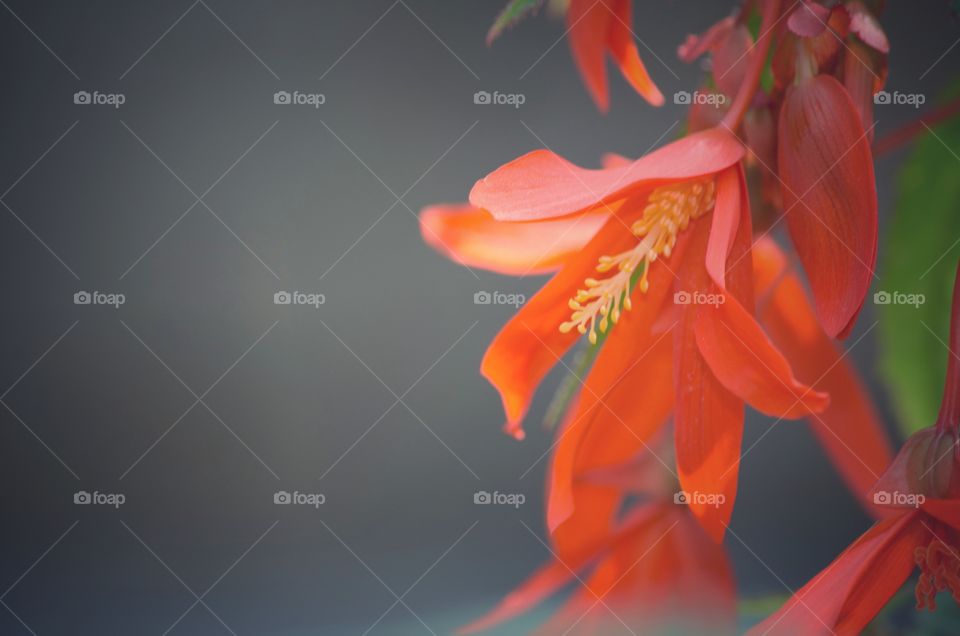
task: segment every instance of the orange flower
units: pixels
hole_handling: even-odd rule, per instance
[[[613,492],[621,503],[630,495],[644,498],[618,521],[607,524],[602,533],[571,534],[559,541],[553,539],[552,559],[525,580],[486,615],[461,629],[460,633],[471,633],[491,628],[529,610],[576,580],[579,588],[536,633],[541,634],[582,634],[619,633],[624,627],[635,633],[662,633],[683,628],[684,633],[699,633],[708,628],[711,634],[734,633],[736,610],[733,574],[724,549],[707,536],[686,507],[675,503],[673,482],[662,478],[666,473],[649,452],[617,470],[584,472],[577,477],[583,487],[572,526],[593,526],[591,499],[596,489]]]
[[[921,573],[915,589],[918,609],[935,609],[937,593],[947,590],[960,605],[960,429],[960,368],[956,352],[960,350],[960,273],[955,285],[947,377],[941,411],[935,426],[921,431],[910,438],[872,492],[874,503],[890,510],[895,515],[876,524],[856,541],[822,572],[793,596],[784,607],[752,630],[750,634],[858,634],[865,627],[907,580],[915,568]]]
[[[632,0],[570,0],[566,16],[569,42],[576,63],[591,95],[601,111],[606,112],[609,107],[609,94],[605,58],[606,53],[611,56],[630,85],[651,104],[657,106],[664,104],[663,96],[650,77],[639,55],[632,30]]]
[[[735,499],[745,401],[764,414],[794,418],[826,409],[828,397],[797,381],[783,355],[774,347],[753,317],[750,211],[740,164],[744,148],[726,131],[714,129],[690,135],[636,161],[620,160],[601,170],[584,170],[547,151],[536,151],[511,162],[475,184],[470,196],[474,214],[495,222],[555,223],[563,218],[594,222],[597,214],[607,219],[587,243],[563,256],[561,269],[511,320],[489,346],[480,371],[500,392],[507,417],[506,431],[522,439],[521,424],[538,383],[583,333],[592,344],[609,334],[585,383],[579,408],[615,408],[614,417],[628,425],[640,440],[649,438],[673,409],[675,422],[677,466],[683,489],[720,495],[721,505],[691,504],[691,508],[713,538],[721,538]],[[657,352],[641,366],[635,362],[649,350]],[[564,515],[558,514],[550,524],[553,531]],[[664,333],[673,332],[672,351]],[[542,263],[540,252],[527,262]],[[500,265],[509,255],[494,258]]]

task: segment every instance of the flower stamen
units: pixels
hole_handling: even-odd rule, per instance
[[[669,258],[676,243],[678,234],[687,228],[691,220],[701,217],[712,210],[715,202],[715,187],[713,178],[656,188],[650,195],[642,217],[631,225],[631,233],[641,240],[632,249],[610,256],[600,256],[596,269],[600,273],[614,272],[603,279],[587,278],[583,286],[568,303],[572,313],[569,321],[563,322],[559,328],[563,334],[575,328],[582,334],[587,334],[591,344],[597,344],[597,328],[602,333],[619,320],[622,310],[631,310],[631,286],[635,272],[642,266],[638,287],[645,294],[649,288],[648,278],[651,264],[659,257]]]
[[[945,589],[949,590],[955,602],[960,603],[960,552],[955,548],[944,543],[941,539],[934,537],[926,547],[917,547],[914,554],[916,563],[920,571],[920,576],[915,588],[915,594],[917,602],[917,609],[923,609],[936,610],[936,594]]]

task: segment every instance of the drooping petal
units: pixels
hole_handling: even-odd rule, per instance
[[[860,503],[875,513],[867,497],[874,484],[893,459],[891,443],[871,398],[856,369],[837,344],[823,332],[799,278],[787,268],[785,255],[771,238],[763,238],[754,247],[754,268],[758,299],[757,315],[775,344],[784,354],[800,377],[811,383],[812,387],[830,395],[830,406],[818,415],[809,418],[811,428],[847,485]]]
[[[722,93],[731,98],[735,95],[745,76],[751,55],[754,42],[749,30],[743,25],[737,25],[728,35],[713,51],[713,77],[716,84]]]
[[[600,256],[625,250],[636,240],[628,228],[618,218],[610,218],[589,243],[567,261],[561,270],[517,312],[494,339],[488,349],[481,364],[481,374],[491,382],[500,393],[507,420],[506,431],[516,437],[523,438],[521,424],[537,386],[546,374],[570,348],[579,336],[576,330],[564,334],[558,327],[570,317],[569,301],[588,277],[593,276]]]
[[[540,150],[529,153],[501,167],[475,184],[470,194],[470,200],[473,205],[489,210],[496,219],[506,221],[529,221],[547,219],[604,207],[643,189],[669,182],[683,181],[718,172],[738,162],[745,152],[741,143],[726,130],[712,129],[682,138],[624,166],[597,170],[581,168],[547,150]]]
[[[695,305],[683,305],[679,313],[680,321],[674,332],[674,383],[676,396],[675,427],[676,463],[681,488],[690,493],[700,493],[710,498],[692,497],[689,507],[711,538],[719,542],[722,538],[731,515],[736,494],[743,426],[744,406],[742,401],[730,392],[717,380],[697,346],[695,334],[696,310]],[[691,256],[705,253],[710,227],[705,218],[692,223],[688,229],[690,243],[687,248],[687,255],[677,270],[677,289],[689,293],[709,289],[712,282],[702,262]]]
[[[663,423],[673,406],[673,390],[669,378],[672,351],[670,338],[665,334],[621,347],[613,340],[616,334],[622,334],[621,342],[632,338],[624,316],[615,328],[589,375],[576,409],[566,430],[562,431],[551,466],[548,494],[547,519],[548,529],[553,533],[574,514],[575,490],[577,478],[592,470],[619,465],[638,453]]]
[[[794,375],[789,362],[771,341],[753,317],[733,297],[727,297],[726,301],[714,307],[699,308],[696,329],[697,343],[704,358],[719,381],[729,390],[759,411],[768,415],[792,419],[824,411],[830,402],[829,396],[798,381]]]
[[[688,34],[684,43],[679,46],[677,53],[679,58],[685,62],[689,63],[694,61],[702,55],[713,49],[726,39],[736,23],[733,16],[729,16],[714,24],[701,35]]]
[[[577,635],[618,633],[629,630],[636,634],[653,633],[703,633],[706,628],[713,634],[733,633],[735,608],[732,573],[722,547],[711,542],[687,511],[669,502],[656,504],[659,513],[644,523],[634,524],[631,530],[620,534],[585,582],[550,620],[535,633],[546,635],[566,634]]]
[[[815,37],[823,33],[830,15],[830,10],[816,2],[805,0],[791,13],[787,21],[787,26],[794,34],[806,38]]]
[[[624,312],[604,343],[585,381],[576,404],[559,436],[550,467],[547,498],[547,524],[559,553],[567,553],[567,544],[583,542],[582,536],[600,534],[610,517],[603,510],[613,512],[616,490],[593,483],[583,483],[582,476],[589,471],[621,464],[639,452],[663,423],[673,405],[673,392],[669,377],[672,353],[669,334],[651,334],[653,324],[672,289],[673,275],[665,266],[652,267],[648,276],[649,288],[645,294],[634,289],[632,309]],[[679,263],[684,256],[686,242],[681,236],[671,258]],[[599,509],[592,511],[578,510],[574,520],[575,501],[587,502]],[[596,501],[580,495],[588,490]]]
[[[455,262],[504,274],[519,275],[540,274],[558,270],[569,257],[581,249],[592,238],[607,219],[603,214],[586,215],[531,223],[513,223],[496,221],[487,211],[465,204],[432,205],[422,211],[420,217],[421,233],[426,243]]]
[[[832,77],[819,75],[789,89],[780,114],[779,133],[779,171],[784,183],[783,192],[785,212],[791,235],[812,287],[820,320],[829,336],[844,337],[851,330],[870,286],[875,264],[877,240],[877,198],[871,150],[858,113],[844,88]]]
[[[807,636],[833,634],[840,636],[858,634],[901,587],[915,567],[914,550],[926,531],[917,520],[918,513],[914,512],[877,523],[846,550],[832,563],[800,590],[779,610],[748,632],[749,636]]]
[[[607,74],[605,64],[605,55],[608,35],[613,14],[604,2],[593,0],[570,0],[566,15],[567,35],[573,57],[588,90],[601,111],[606,113],[609,108],[609,95]]]
[[[707,271],[716,284],[722,288],[726,288],[726,273],[727,259],[737,233],[744,201],[745,185],[742,168],[739,166],[725,170],[717,176],[715,202],[709,239],[707,244],[705,262]]]
[[[885,54],[889,52],[889,42],[885,33],[875,16],[871,13],[861,1],[853,0],[845,3],[845,7],[850,15],[850,30],[858,35],[860,39],[877,51]]]
[[[625,78],[632,87],[652,105],[659,106],[664,103],[664,97],[649,75],[640,57],[631,27],[632,23],[632,0],[614,0],[613,7],[615,11],[614,18],[610,23],[610,29],[608,43],[610,53]]]
[[[750,257],[751,221],[742,169],[731,169],[718,176],[717,199],[706,254],[706,268],[714,284],[706,289],[714,293],[716,303],[697,305],[695,331],[700,352],[716,378],[729,390],[758,410],[769,415],[793,418],[825,409],[829,398],[796,380],[788,362],[772,343],[751,314],[738,299],[736,293],[726,293],[726,269],[732,266],[744,271],[741,275],[739,295],[748,299],[748,306],[752,307],[753,288],[752,261]],[[740,242],[737,254],[731,257],[735,240]]]

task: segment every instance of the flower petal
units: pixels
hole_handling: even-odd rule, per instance
[[[717,203],[707,248],[706,267],[713,281],[705,290],[715,293],[716,304],[703,304],[696,307],[695,335],[700,352],[716,378],[730,391],[759,411],[769,415],[792,418],[823,410],[829,402],[826,395],[816,392],[796,380],[788,362],[772,343],[751,314],[738,299],[737,294],[752,308],[753,298],[752,260],[750,254],[752,235],[749,206],[741,170],[730,178],[733,182],[725,187],[726,194],[719,188],[725,184],[723,174],[718,181]],[[731,294],[719,287],[725,286],[727,268],[736,268],[739,276],[736,288],[731,281]],[[738,218],[737,224],[730,233],[731,221],[724,218]]]
[[[757,315],[774,342],[786,356],[799,376],[813,382],[812,387],[830,394],[830,406],[819,415],[808,418],[812,429],[845,482],[860,503],[869,508],[867,494],[893,459],[892,446],[872,400],[857,371],[837,344],[822,331],[803,286],[796,274],[785,271],[786,263],[783,253],[770,238],[760,240],[754,248],[755,280],[763,291],[758,303]]]
[[[489,210],[495,219],[507,221],[527,221],[547,219],[607,206],[632,194],[645,187],[651,187],[667,182],[683,181],[718,172],[738,162],[744,154],[744,147],[729,132],[721,129],[712,129],[690,135],[661,148],[625,166],[596,170],[581,168],[547,150],[534,151],[506,164],[475,184],[470,194],[470,200],[473,205]]]
[[[956,499],[927,499],[921,506],[922,510],[928,514],[945,523],[950,525],[954,530],[960,531],[960,502]]]
[[[726,263],[739,225],[746,189],[742,167],[726,169],[718,175],[716,185],[716,200],[712,217],[712,223],[705,256],[706,269],[716,284],[722,288],[726,288]]]
[[[748,632],[749,636],[798,636],[832,634],[858,634],[900,588],[915,568],[914,549],[920,542],[924,528],[917,520],[917,512],[907,514],[877,523],[846,550],[832,563],[800,590],[779,610]]]
[[[724,387],[713,374],[696,343],[694,328],[696,321],[695,305],[683,305],[680,312],[680,323],[674,330],[674,370],[673,377],[676,395],[675,430],[676,462],[680,484],[683,491],[702,493],[713,496],[708,504],[705,499],[693,499],[689,507],[712,539],[721,541],[730,518],[736,494],[744,415],[743,402]],[[704,266],[691,255],[705,252],[710,227],[704,218],[691,223],[687,231],[689,235],[688,257],[683,260],[678,270],[677,288],[681,290],[697,290],[708,288],[711,282]]]
[[[820,75],[789,89],[780,114],[779,133],[779,170],[784,183],[783,194],[785,211],[791,235],[812,287],[820,320],[827,334],[834,337],[847,335],[852,328],[871,283],[875,264],[877,240],[877,198],[871,150],[855,107],[843,87],[832,77]]]
[[[486,211],[467,204],[434,205],[424,209],[420,216],[421,233],[425,242],[454,261],[472,267],[477,267],[504,274],[520,275],[541,274],[558,270],[569,257],[581,249],[592,238],[607,219],[607,215],[595,214],[529,223],[513,223],[497,221]]]
[[[566,15],[567,35],[572,55],[587,88],[601,112],[607,112],[609,107],[608,79],[605,64],[605,54],[610,25],[614,18],[612,12],[603,2],[595,0],[570,0]]]
[[[640,57],[632,32],[632,0],[614,0],[615,16],[611,21],[608,43],[610,54],[618,65],[622,74],[632,87],[652,105],[661,106],[664,102],[664,97],[650,77]]]
[[[702,307],[697,310],[696,337],[700,351],[716,377],[726,388],[761,412],[772,416],[792,419],[824,411],[830,402],[827,394],[815,390],[797,380],[788,361],[770,340],[756,321],[735,299],[727,295],[725,301],[714,308]]]
[[[589,243],[567,261],[561,270],[517,312],[492,341],[481,363],[481,374],[491,382],[500,393],[507,419],[506,431],[521,440],[523,436],[521,424],[537,386],[549,370],[556,364],[579,337],[578,332],[560,333],[559,326],[570,318],[569,300],[584,283],[585,278],[593,276],[600,256],[626,249],[637,240],[620,219],[610,218]]]

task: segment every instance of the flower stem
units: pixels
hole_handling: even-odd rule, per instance
[[[960,98],[957,98],[935,109],[929,113],[878,139],[874,145],[874,155],[879,156],[894,150],[911,141],[919,135],[927,131],[931,127],[960,114]]]
[[[745,77],[737,93],[729,110],[722,120],[721,125],[731,130],[736,130],[750,106],[758,89],[763,71],[765,67],[771,44],[774,38],[773,30],[780,12],[780,0],[767,0],[763,4],[763,15],[758,37],[758,41],[754,43]]]
[[[945,385],[941,408],[937,420],[937,430],[943,432],[952,432],[956,434],[960,425],[960,356],[960,313],[960,266],[958,266],[957,276],[954,285],[950,328],[949,347]]]

